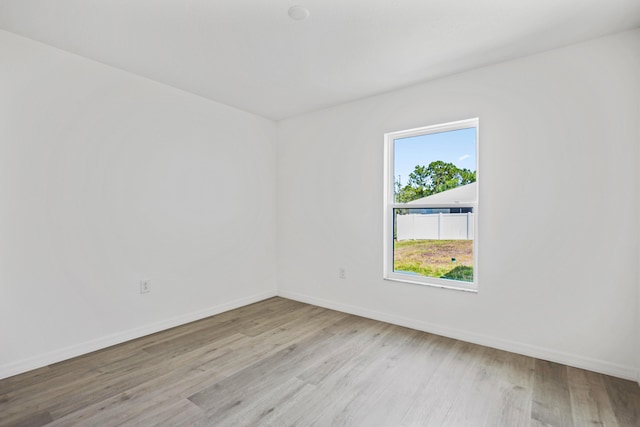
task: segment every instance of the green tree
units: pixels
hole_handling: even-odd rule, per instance
[[[476,181],[476,171],[471,171],[467,169],[460,169],[452,163],[446,163],[439,160],[430,163],[428,166],[416,165],[413,172],[409,173],[409,178],[406,185],[402,188],[396,181],[396,200],[400,203],[406,203],[410,201],[425,197],[454,188],[471,183]]]

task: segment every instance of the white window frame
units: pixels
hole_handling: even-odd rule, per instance
[[[449,205],[423,203],[417,204],[395,203],[394,190],[394,140],[416,136],[439,133],[470,128],[476,128],[476,182],[479,182],[479,118],[473,118],[464,120],[400,131],[385,133],[384,138],[384,159],[385,163],[384,172],[384,249],[383,276],[386,280],[475,292],[478,290],[478,240],[479,230],[478,226],[479,184],[475,202],[469,203],[459,203],[454,207],[472,207],[474,215],[473,268],[473,282],[468,282],[400,273],[393,270],[394,242],[393,235],[394,223],[394,209],[408,208],[412,209],[453,207]]]

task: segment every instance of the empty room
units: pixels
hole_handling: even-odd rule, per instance
[[[279,0],[0,0],[0,426],[557,426],[640,426],[640,2],[636,0],[310,0],[303,2]]]

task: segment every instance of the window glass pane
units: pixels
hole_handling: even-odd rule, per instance
[[[476,127],[396,139],[393,144],[394,156],[393,172],[394,178],[394,198],[396,203],[406,203],[474,182],[476,178]]]
[[[450,207],[434,209],[394,209],[393,272],[415,275],[468,282],[473,282],[473,261],[474,217],[473,208]]]
[[[410,275],[474,283],[474,277],[474,206],[477,200],[476,167],[476,127],[447,131],[393,139],[394,203],[407,203],[407,208],[393,209],[393,272]],[[414,209],[411,205],[419,205]]]

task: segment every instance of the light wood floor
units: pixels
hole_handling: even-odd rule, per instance
[[[408,329],[279,298],[272,299],[0,381],[0,426],[114,426],[118,425],[141,426],[398,426],[640,426],[640,387],[633,382]]]

